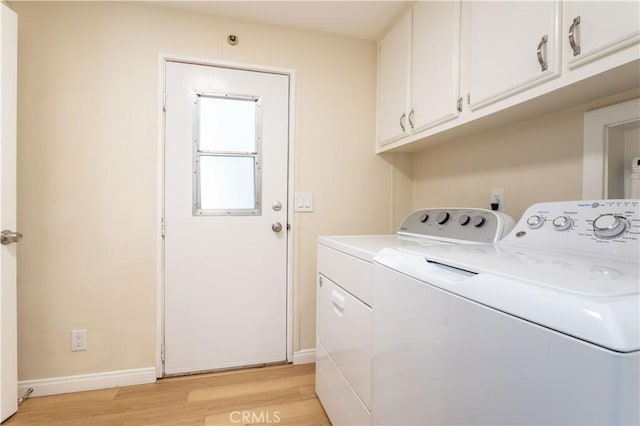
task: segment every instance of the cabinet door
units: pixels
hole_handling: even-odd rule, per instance
[[[378,68],[378,143],[382,145],[392,142],[404,136],[408,128],[407,111],[411,45],[411,12],[408,12],[379,43]]]
[[[411,78],[410,129],[415,132],[458,117],[457,102],[460,90],[460,1],[447,1],[445,2],[416,2],[413,11],[412,64]]]
[[[640,3],[636,1],[567,1],[565,5],[565,32],[564,36],[569,43],[565,54],[568,59],[568,68],[574,68],[638,43],[640,36]]]
[[[469,103],[472,110],[482,107],[520,92],[558,75],[559,63],[559,2],[475,2],[465,2],[465,7],[470,7],[469,20],[469,76],[470,98]]]

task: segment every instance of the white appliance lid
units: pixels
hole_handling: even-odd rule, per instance
[[[371,262],[376,253],[384,248],[389,247],[393,248],[408,245],[418,245],[417,238],[402,237],[395,235],[361,235],[357,236],[351,235],[349,236],[321,236],[317,239],[319,243],[369,262]]]
[[[416,246],[408,248],[383,250],[375,257],[374,261],[417,279],[487,306],[571,336],[620,352],[636,351],[640,349],[640,285],[639,262],[633,262],[521,248],[490,245],[451,245],[430,247]]]
[[[588,296],[622,296],[640,293],[639,266],[638,262],[560,252],[554,252],[532,248],[486,245],[450,245],[433,247],[417,246],[408,248],[408,250],[445,264],[477,273],[486,272],[513,279],[525,281],[535,285],[547,287],[562,292]]]

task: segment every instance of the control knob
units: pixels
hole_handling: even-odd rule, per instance
[[[555,230],[560,231],[564,231],[571,228],[573,226],[574,222],[570,217],[564,216],[559,216],[554,219],[552,223]]]
[[[470,215],[464,214],[459,218],[459,224],[463,226],[467,225],[470,221],[471,220],[469,216]]]
[[[424,223],[428,220],[429,216],[427,213],[422,213],[421,215],[420,213],[419,220],[420,222]]]
[[[473,218],[472,223],[475,227],[479,227],[483,226],[485,222],[485,218],[483,216],[479,215],[478,215]]]
[[[612,214],[604,214],[601,215],[593,221],[593,227],[596,237],[601,238],[614,238],[624,233],[628,229],[629,224],[626,218]]]
[[[536,215],[532,215],[534,216],[530,216],[527,220],[527,224],[529,228],[533,229],[537,229],[543,226],[545,220],[542,216]]]
[[[448,212],[444,211],[437,216],[436,221],[438,224],[442,225],[446,223],[449,219],[450,218],[450,214]]]

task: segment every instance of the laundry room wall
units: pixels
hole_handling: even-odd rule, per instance
[[[315,242],[318,234],[361,233],[388,233],[411,203],[411,185],[398,185],[407,179],[407,158],[399,155],[375,156],[373,146],[375,131],[376,42],[316,32],[247,22],[137,2],[11,2],[19,17],[18,223],[25,238],[19,249],[18,275],[19,349],[19,380],[40,379],[154,366],[156,362],[157,287],[158,183],[157,162],[159,134],[158,65],[159,52],[296,69],[295,122],[295,191],[313,192],[315,212],[296,214],[294,232],[294,350],[315,348]],[[70,352],[70,330],[77,328],[88,329],[88,351]],[[234,48],[225,43],[227,34],[236,34],[241,42]]]
[[[640,93],[638,88],[559,111],[552,112],[460,139],[450,141],[424,150],[414,156],[413,171],[414,208],[433,206],[464,206],[489,208],[491,188],[504,188],[505,194],[504,210],[517,221],[531,204],[546,201],[582,199],[583,133],[583,118],[584,112],[638,97]]]

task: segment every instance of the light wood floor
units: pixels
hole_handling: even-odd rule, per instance
[[[18,413],[6,421],[2,426],[35,425],[95,426],[128,425],[244,425],[261,423],[283,425],[331,425],[314,391],[315,381],[314,364],[274,366],[227,372],[163,379],[153,384],[132,386],[102,390],[27,399],[20,407]]]

